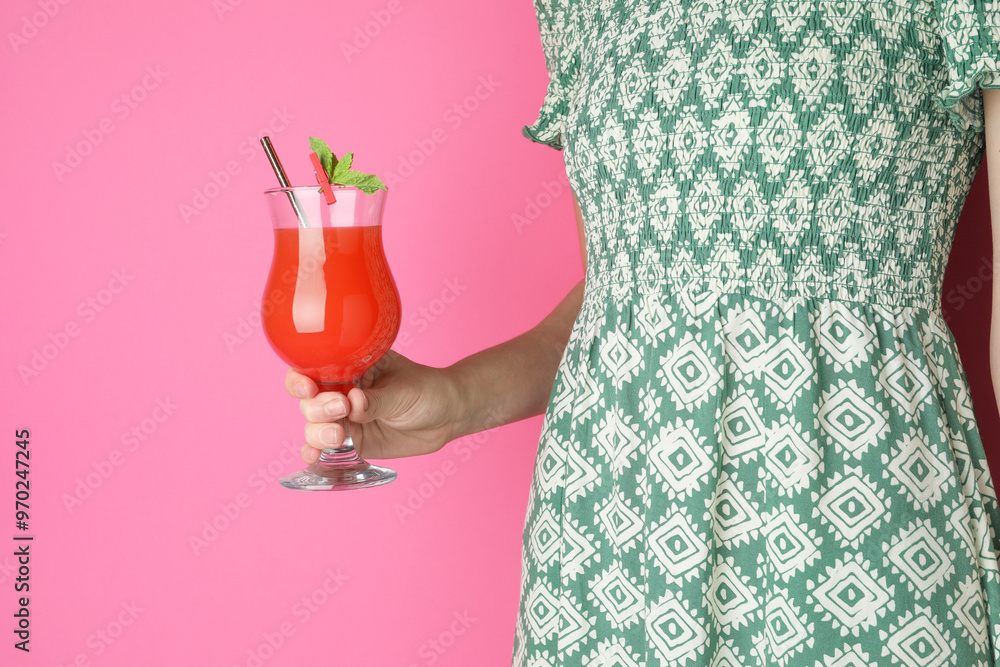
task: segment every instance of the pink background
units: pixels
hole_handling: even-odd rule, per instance
[[[299,468],[304,420],[283,386],[285,368],[268,346],[255,318],[273,247],[262,195],[275,181],[256,141],[266,127],[294,182],[309,183],[308,134],[324,137],[338,153],[354,151],[358,170],[402,177],[390,190],[384,223],[387,254],[403,298],[404,324],[395,348],[419,362],[441,366],[523,332],[546,314],[582,275],[561,153],[522,138],[521,126],[534,120],[548,81],[531,0],[493,2],[388,0],[325,3],[206,0],[152,3],[15,0],[3,4],[0,73],[5,88],[3,198],[7,209],[0,222],[2,349],[0,431],[7,454],[0,480],[0,663],[36,665],[296,665],[319,654],[336,656],[323,664],[386,666],[509,665],[520,574],[520,538],[540,417],[454,442],[436,455],[391,462],[400,478],[386,487],[343,494],[307,494],[283,490],[273,477]],[[988,369],[990,234],[985,167],[965,211],[949,275],[946,309],[962,351],[991,458],[1000,432]],[[31,430],[31,654],[14,650],[14,498],[15,429]],[[367,26],[374,36],[343,53]]]

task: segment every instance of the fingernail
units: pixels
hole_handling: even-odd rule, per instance
[[[306,395],[306,385],[301,382],[295,384],[294,388],[294,392],[297,397],[304,398]]]
[[[320,432],[320,439],[324,444],[331,445],[335,444],[335,429],[332,427],[327,427]]]
[[[334,400],[327,403],[324,407],[325,414],[329,417],[336,418],[342,417],[346,415],[346,410],[341,400]]]
[[[367,411],[369,408],[369,402],[367,394],[364,394],[363,410]]]

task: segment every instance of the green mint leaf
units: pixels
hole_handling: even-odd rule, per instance
[[[357,187],[366,194],[373,194],[377,189],[388,189],[377,176],[365,174],[355,171],[349,171],[342,175],[337,182],[337,184]]]
[[[372,194],[379,189],[388,190],[387,186],[376,176],[367,174],[353,170],[353,153],[349,152],[344,154],[343,158],[339,160],[323,139],[309,136],[311,149],[317,154],[331,184],[356,187],[366,194]]]
[[[343,157],[336,165],[330,176],[330,182],[332,183],[337,182],[337,179],[350,171],[353,160],[353,153],[349,152],[343,155]]]
[[[316,152],[325,171],[328,177],[333,174],[335,169],[338,165],[338,161],[335,155],[323,139],[309,136],[311,151]]]

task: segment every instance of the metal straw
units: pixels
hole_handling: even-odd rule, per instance
[[[286,174],[274,149],[268,136],[263,136],[260,141],[271,166],[275,173],[282,188],[291,188],[290,184]],[[301,228],[307,228],[309,227],[306,215],[300,206],[293,192],[289,190],[286,193],[297,216]]]

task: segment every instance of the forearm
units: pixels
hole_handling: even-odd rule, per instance
[[[456,398],[453,439],[544,413],[552,390],[557,369],[582,303],[584,282],[580,281],[544,320],[526,333],[463,359],[444,370],[455,389],[454,394]]]

